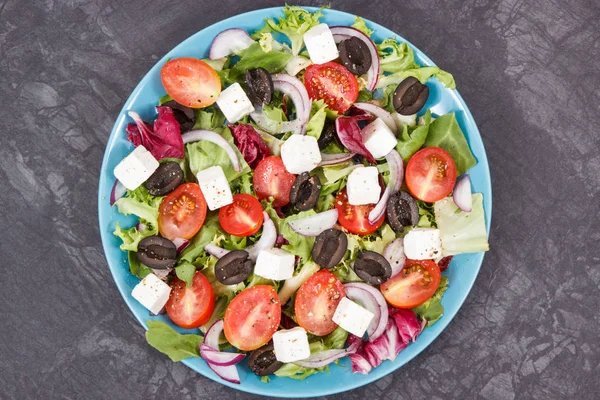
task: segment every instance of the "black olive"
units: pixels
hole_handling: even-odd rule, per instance
[[[311,209],[316,205],[320,195],[321,185],[319,177],[315,175],[311,176],[308,172],[304,172],[297,176],[292,186],[290,193],[290,201],[298,210],[303,211]]]
[[[227,254],[219,259],[215,267],[215,275],[218,281],[226,285],[230,285],[237,284],[247,279],[252,272],[254,264],[249,257],[249,252],[242,250],[234,250],[236,251],[231,251]]]
[[[326,120],[324,127],[318,140],[318,145],[320,150],[324,150],[327,146],[335,140],[336,134],[335,123],[329,120]]]
[[[258,376],[266,376],[274,373],[284,364],[277,360],[274,351],[274,347],[272,343],[268,343],[252,352],[248,360],[248,366],[251,371]]]
[[[408,192],[401,191],[392,195],[388,201],[387,206],[387,220],[395,232],[400,233],[404,232],[404,227],[413,226],[413,227],[417,225],[419,218],[419,212],[417,202]]]
[[[381,284],[388,280],[391,276],[392,271],[389,262],[381,254],[370,251],[361,251],[358,255],[354,264],[354,270],[359,277],[366,282],[374,285]]]
[[[312,249],[312,259],[320,266],[326,269],[330,269],[336,266],[341,261],[345,254],[348,247],[348,240],[346,234],[339,230],[331,228],[324,231],[319,234],[316,239]]]
[[[363,41],[356,37],[351,37],[351,38],[344,40],[339,43],[339,58],[343,65],[351,72],[356,75],[363,75],[368,71],[372,64],[372,60],[370,52],[367,46]]]
[[[176,245],[171,241],[165,238],[158,236],[150,236],[141,240],[138,245],[138,249],[136,255],[138,260],[143,264],[154,269],[167,269],[172,267],[176,264],[177,249]]]
[[[269,104],[271,102],[274,90],[271,75],[263,68],[254,69],[246,71],[245,78],[246,91],[249,98],[255,107],[261,107],[265,104]]]
[[[170,161],[160,165],[145,183],[145,186],[149,192],[151,194],[155,196],[162,196],[171,192],[183,182],[184,176],[182,169],[177,162]]]
[[[195,111],[191,108],[185,106],[173,100],[161,104],[164,106],[170,107],[173,111],[173,115],[180,125],[180,131],[182,134],[191,130],[195,124],[196,118]]]
[[[421,83],[419,80],[413,77],[408,77],[399,84],[393,95],[393,106],[398,113],[402,115],[411,115],[417,113],[427,101],[429,94],[429,88]]]

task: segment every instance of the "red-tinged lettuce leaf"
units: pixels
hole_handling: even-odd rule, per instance
[[[336,129],[338,137],[343,146],[353,153],[360,154],[366,157],[368,161],[375,163],[376,161],[364,145],[361,133],[361,129],[358,122],[372,119],[372,116],[365,113],[351,116],[341,116],[336,119]]]
[[[229,127],[232,132],[235,144],[243,155],[244,159],[252,169],[256,168],[259,162],[270,155],[269,149],[267,145],[258,134],[252,125],[248,124],[238,124],[237,126],[229,125]]]
[[[422,325],[417,318],[415,314],[412,310],[390,308],[390,318],[393,318],[396,324],[401,341],[407,344],[412,341],[414,342],[422,330]]]
[[[184,149],[183,142],[180,131],[180,124],[176,119],[171,108],[164,106],[156,107],[158,116],[154,123],[154,127],[152,127],[141,119],[137,113],[129,113],[135,123],[128,124],[126,131],[128,135],[128,139],[136,146],[142,145],[158,160],[165,158],[178,158],[180,159],[184,157]]]
[[[352,364],[352,373],[360,373],[366,375],[371,371],[372,367],[368,360],[361,354],[355,353],[348,356],[351,360]]]

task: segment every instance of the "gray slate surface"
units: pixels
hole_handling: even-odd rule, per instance
[[[600,389],[599,321],[600,253],[600,133],[597,120],[600,109],[600,6],[597,0],[501,1],[476,0],[436,2],[431,0],[367,1],[332,1],[332,7],[363,15],[405,36],[453,75],[480,128],[490,160],[494,194],[494,213],[491,246],[476,285],[456,319],[428,349],[405,367],[371,385],[333,398],[442,399],[595,399]],[[108,271],[98,235],[96,191],[102,155],[112,124],[129,93],[160,56],[202,27],[238,13],[279,3],[263,1],[189,1],[9,0],[0,2],[0,205],[0,266],[0,399],[145,399],[252,398],[202,377],[183,365],[175,364],[145,344],[142,329],[122,301]]]

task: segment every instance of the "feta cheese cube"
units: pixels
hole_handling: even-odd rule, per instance
[[[134,190],[147,180],[155,171],[159,167],[159,163],[154,157],[143,145],[139,145],[114,168],[114,175],[127,189]]]
[[[293,174],[299,174],[303,172],[309,172],[316,167],[321,161],[321,155],[317,140],[317,139],[311,136],[297,135],[293,135],[285,141],[281,147],[281,157],[287,171]]]
[[[436,259],[442,255],[442,244],[439,229],[427,228],[412,228],[404,238],[404,251],[407,258],[415,260],[419,260]]]
[[[275,332],[272,339],[274,347],[274,352],[277,360],[284,363],[292,362],[302,360],[308,358],[310,355],[310,349],[306,331],[300,327],[296,327],[288,330],[282,330]]]
[[[141,303],[146,308],[155,314],[159,314],[165,305],[169,297],[171,289],[170,286],[161,280],[155,275],[152,273],[142,279],[142,281],[135,286],[132,292],[132,297]]]
[[[236,82],[222,91],[216,102],[228,121],[232,124],[255,110],[251,102],[239,83]]]
[[[397,138],[388,126],[381,118],[377,118],[363,129],[362,133],[363,137],[363,144],[376,159],[384,157],[393,149],[395,148],[398,142]]]
[[[218,209],[233,202],[230,186],[221,166],[214,166],[198,172],[197,177],[198,183],[207,203],[208,207],[211,211]]]
[[[254,271],[255,274],[264,278],[274,280],[285,280],[290,278],[294,275],[295,256],[287,251],[277,248],[273,248],[268,250],[261,250],[258,255],[255,266]]]
[[[359,337],[363,337],[371,321],[374,317],[373,313],[356,303],[350,300],[346,297],[343,297],[339,303],[332,319],[333,321],[345,330]]]
[[[322,64],[334,60],[340,56],[332,34],[327,24],[322,23],[312,28],[304,34],[304,41],[312,62],[316,64]]]
[[[399,113],[395,112],[391,114],[393,118],[399,127],[403,124],[405,124],[409,126],[415,126],[417,123],[417,116],[416,114],[408,115],[403,115]]]
[[[362,167],[354,169],[348,176],[347,185],[348,204],[355,205],[373,204],[379,201],[381,190],[378,177],[379,173],[376,167],[371,166],[367,167]]]

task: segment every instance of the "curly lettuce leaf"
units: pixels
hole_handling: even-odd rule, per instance
[[[158,225],[158,209],[163,197],[156,197],[151,195],[143,185],[142,185],[133,191],[127,191],[127,195],[118,199],[115,203],[119,212],[125,215],[134,214],[152,230],[154,230]],[[135,245],[135,250],[137,250],[137,242]]]
[[[489,246],[485,222],[485,215],[483,205],[483,196],[480,192],[472,195],[472,212],[467,212],[461,211],[456,205],[451,197],[446,198],[434,203],[435,216],[442,241],[442,255],[445,256],[466,253],[480,252],[489,250]]]
[[[426,326],[429,327],[439,320],[443,315],[444,309],[441,303],[442,296],[447,289],[449,284],[449,281],[447,277],[442,275],[439,286],[431,298],[424,303],[417,307],[412,309],[419,319],[428,321],[427,322]]]
[[[438,80],[448,88],[455,89],[456,85],[453,76],[449,73],[437,67],[421,67],[401,71],[388,75],[381,75],[375,88],[385,88],[391,85],[395,88],[400,82],[409,77],[416,77],[421,83],[425,84],[428,79],[435,76]]]
[[[309,30],[320,23],[318,19],[324,15],[320,10],[313,13],[301,7],[286,5],[283,9],[284,17],[276,21],[272,19],[265,19],[266,23],[271,30],[284,34],[291,42],[293,55],[298,55],[302,49],[304,45],[303,35]],[[268,32],[268,28],[262,28],[260,34]]]
[[[380,73],[388,72],[393,73],[418,68],[418,66],[415,61],[413,49],[405,42],[400,43],[399,44],[395,38],[388,38],[381,43],[376,45],[380,60]]]
[[[350,26],[362,32],[368,36],[370,37],[374,31],[366,26],[366,21],[362,18],[356,15],[355,20],[355,22]]]
[[[450,113],[439,117],[430,124],[428,133],[423,147],[440,147],[445,150],[450,154],[456,165],[458,177],[478,163],[472,153],[466,140],[465,136],[460,127],[456,119],[455,113]]]
[[[141,231],[138,230],[136,226],[134,226],[128,229],[122,228],[118,222],[116,223],[116,227],[113,233],[116,236],[120,238],[123,242],[120,246],[121,250],[126,251],[137,251],[138,246],[140,241],[146,237],[158,234],[158,228],[142,221],[147,228]]]

